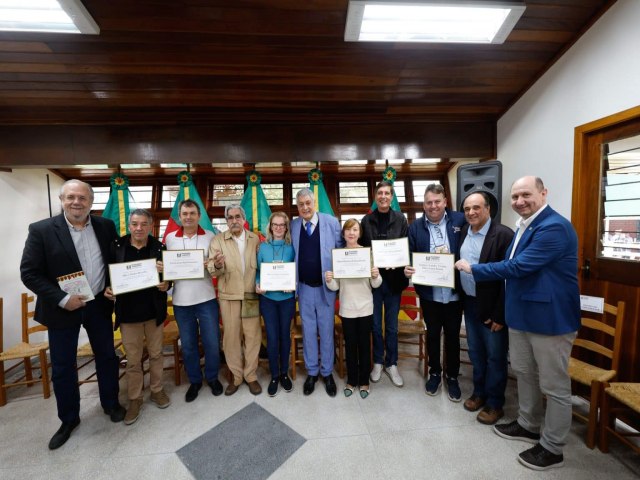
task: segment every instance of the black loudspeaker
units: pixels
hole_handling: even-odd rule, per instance
[[[489,194],[491,215],[492,219],[499,222],[501,217],[502,181],[502,165],[500,161],[492,161],[475,164],[470,164],[459,167],[457,174],[457,205],[462,212],[462,205],[465,198],[469,195],[479,191],[483,191]]]

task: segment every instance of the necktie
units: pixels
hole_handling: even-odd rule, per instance
[[[311,236],[312,234],[312,224],[309,220],[306,224],[306,232],[308,236]]]
[[[437,245],[442,245],[444,241],[443,235],[439,225],[433,225],[434,229],[434,238],[435,236],[434,243]]]

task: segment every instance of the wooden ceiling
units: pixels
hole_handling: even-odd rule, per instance
[[[263,136],[279,139],[273,132],[292,129],[301,136],[319,132],[330,137],[352,132],[356,143],[364,145],[367,139],[404,131],[418,142],[437,125],[450,134],[449,145],[455,144],[456,128],[488,126],[489,146],[495,148],[495,122],[613,3],[608,0],[526,0],[526,10],[504,45],[463,45],[380,43],[345,43],[343,39],[348,0],[82,0],[102,31],[98,36],[16,33],[0,32],[0,135],[26,139],[13,147],[25,149],[39,130],[56,139],[56,128],[68,126],[91,137],[96,131],[108,138],[115,126],[123,137],[123,127],[145,132],[188,131],[198,127],[205,138],[210,127],[236,141],[259,129]],[[426,147],[417,153],[444,153],[443,157],[465,156],[466,151],[427,151]],[[82,163],[77,154],[43,163]],[[0,152],[0,164],[11,165],[16,156],[14,148],[12,160]],[[492,154],[485,139],[479,157]],[[214,161],[238,161],[226,153]],[[373,148],[359,154],[372,155],[383,153]],[[301,159],[294,151],[289,159]],[[95,158],[89,163],[106,163]],[[47,127],[41,130],[23,127]]]

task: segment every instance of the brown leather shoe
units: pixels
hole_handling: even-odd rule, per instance
[[[479,396],[473,395],[471,397],[466,400],[465,401],[463,405],[465,409],[469,411],[474,412],[478,410],[485,404],[485,400]]]
[[[488,425],[492,425],[496,423],[500,419],[505,415],[503,409],[494,409],[490,407],[486,407],[477,414],[477,420],[481,423]]]
[[[251,381],[253,382],[248,382],[248,386],[251,394],[256,395],[257,395],[261,394],[262,390],[262,389],[258,381]]]
[[[236,385],[232,382],[230,383],[229,383],[225,390],[225,396],[230,396],[234,394],[238,391],[239,387],[240,386]]]

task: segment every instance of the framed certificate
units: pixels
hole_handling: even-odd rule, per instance
[[[371,245],[373,257],[373,265],[379,268],[388,268],[403,267],[411,264],[409,254],[409,249],[408,238],[402,238],[387,240],[372,240]]]
[[[199,279],[205,277],[204,268],[204,250],[199,249],[195,250],[166,250],[162,252],[163,256],[163,276],[164,280]]]
[[[295,291],[296,287],[296,266],[295,262],[273,263],[262,262],[260,270],[260,289],[267,291]]]
[[[147,259],[138,261],[109,264],[109,270],[112,290],[114,295],[121,294],[157,286],[160,282],[155,259]]]
[[[335,279],[346,278],[371,278],[371,248],[343,248],[332,250],[332,256],[333,274]]]
[[[413,284],[441,287],[454,288],[455,284],[454,255],[442,253],[413,253],[413,265],[415,272],[412,277]]]

